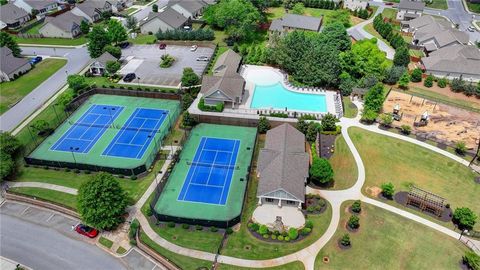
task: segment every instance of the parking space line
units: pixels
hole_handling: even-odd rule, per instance
[[[55,216],[55,213],[52,213],[50,217],[45,221],[48,222]]]
[[[28,209],[30,209],[30,206],[27,206],[20,214],[21,216],[25,214]]]

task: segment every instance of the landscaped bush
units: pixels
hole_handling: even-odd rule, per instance
[[[350,246],[351,244],[350,238],[349,234],[344,234],[342,237],[340,242],[341,244],[342,245],[346,247],[346,246]]]
[[[466,207],[461,207],[463,208],[456,208],[454,212],[452,221],[462,230],[471,230],[476,223],[477,215],[470,209]]]
[[[160,29],[155,35],[157,40],[196,40],[200,41],[207,40],[214,40],[215,38],[214,32],[210,29],[200,29],[188,31],[185,31],[181,29],[175,29],[173,30],[168,30],[164,32],[163,33]]]
[[[146,215],[150,217],[151,216],[153,215],[153,212],[151,208],[149,206],[146,210]]]
[[[196,225],[195,228],[197,230],[203,230],[203,226],[199,225]]]
[[[260,225],[260,226],[257,232],[262,235],[267,234],[269,231],[266,225]]]
[[[411,126],[407,125],[401,125],[400,129],[402,134],[407,135],[409,135],[411,132]]]
[[[431,75],[428,75],[424,82],[424,86],[429,88],[433,86],[433,83],[434,79],[433,75],[429,74]]]
[[[165,54],[161,56],[161,60],[160,67],[163,68],[167,68],[172,66],[174,61],[175,61],[175,58],[168,54]]]
[[[312,229],[310,228],[306,228],[306,227],[302,229],[300,233],[305,236],[309,234],[310,233]]]
[[[393,197],[395,191],[394,189],[394,185],[392,183],[388,182],[389,183],[383,183],[381,186],[383,196],[390,199]]]
[[[276,238],[280,241],[283,241],[284,240],[284,236],[280,235]]]
[[[182,228],[185,229],[189,229],[190,227],[190,225],[188,224],[182,224]]]
[[[284,113],[270,113],[269,116],[273,117],[284,118],[288,118],[288,114]]]
[[[349,219],[347,225],[348,223],[348,226],[352,229],[358,229],[360,225],[359,222],[359,217],[356,215],[352,215]]]
[[[289,236],[285,236],[287,237],[284,237],[284,241],[287,242],[289,242],[291,240]]]
[[[468,265],[470,268],[471,269],[476,270],[480,270],[480,256],[475,253],[476,252],[470,251],[466,251],[465,254],[462,259],[463,259],[464,264]]]
[[[308,211],[306,212],[313,213],[315,210],[315,206],[311,205],[309,206],[308,206],[306,210]]]
[[[210,230],[212,232],[216,232],[219,230],[215,227],[211,227]]]
[[[298,230],[295,228],[290,228],[288,232],[289,238],[292,240],[294,240],[298,238]]]
[[[270,237],[269,234],[263,234],[262,236],[264,239],[268,239]]]
[[[465,142],[461,141],[460,141],[456,143],[455,148],[455,152],[460,155],[464,155],[466,152],[467,148]]]
[[[258,231],[259,229],[259,224],[255,223],[249,223],[248,227],[253,231]]]
[[[357,200],[352,204],[351,209],[352,211],[356,213],[360,213],[361,211],[361,201],[359,200]]]
[[[272,233],[271,238],[272,240],[276,240],[277,239],[277,235],[273,234]]]
[[[270,124],[267,118],[263,116],[262,115],[259,119],[258,125],[257,126],[258,128],[258,132],[261,134],[265,134],[270,128]]]
[[[203,98],[201,98],[198,104],[198,109],[200,109],[202,111],[220,112],[222,112],[224,108],[224,104],[223,103],[219,103],[214,106],[206,105],[205,106],[205,102]]]
[[[318,184],[322,185],[327,183],[333,180],[334,173],[332,168],[328,160],[324,159],[325,158],[314,157],[313,160],[312,165],[309,171],[310,179],[310,180],[316,184]]]
[[[171,221],[167,223],[167,227],[174,228],[175,227],[175,223]]]
[[[438,87],[443,88],[445,88],[447,86],[448,82],[449,81],[445,78],[442,78],[438,79],[437,83]]]
[[[380,115],[381,124],[386,127],[390,127],[393,122],[393,117],[391,113],[385,113]]]
[[[305,223],[305,228],[309,228],[312,229],[314,225],[313,221],[312,220],[308,220],[308,218]]]
[[[422,75],[423,73],[421,69],[419,68],[417,68],[413,70],[410,76],[410,80],[413,82],[420,82],[422,79]]]
[[[229,226],[226,230],[226,233],[230,235],[231,234],[233,233],[233,229],[230,227]]]
[[[454,78],[451,82],[450,87],[453,92],[463,92],[465,88],[465,83],[462,76],[458,77],[460,78]]]

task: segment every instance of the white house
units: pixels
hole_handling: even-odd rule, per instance
[[[202,15],[203,11],[208,5],[205,1],[199,0],[173,0],[169,2],[169,6],[176,11],[184,16],[184,17],[193,19],[197,18]]]
[[[11,3],[9,3],[2,6],[1,5],[0,12],[0,19],[1,29],[5,28],[12,29],[18,28],[30,20],[30,15],[23,9]]]
[[[29,13],[30,14],[37,16],[37,18],[42,18],[48,13],[52,11],[58,10],[58,3],[54,0],[16,0],[13,4],[23,9]]]
[[[67,12],[55,17],[47,17],[43,26],[39,29],[39,33],[45,37],[66,38],[74,38],[81,33],[80,25],[82,21],[88,21],[84,17],[78,16],[74,14],[70,11]]]
[[[141,33],[146,34],[153,33],[157,33],[159,30],[164,31],[182,28],[185,25],[189,22],[189,19],[185,17],[172,8],[167,6],[163,11],[159,12],[150,12],[147,18],[140,22],[140,29]]]
[[[77,16],[81,16],[85,18],[91,23],[95,22],[101,19],[102,17],[102,13],[107,12],[112,12],[112,5],[109,1],[101,0],[97,0],[93,1],[86,1],[82,3],[75,5],[77,6],[70,11]]]
[[[398,5],[398,10],[396,19],[400,21],[406,21],[414,19],[419,17],[422,16],[424,8],[425,8],[425,2],[421,1],[401,0],[399,4]]]

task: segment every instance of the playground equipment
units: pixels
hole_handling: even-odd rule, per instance
[[[429,114],[428,111],[425,111],[421,116],[420,121],[418,122],[416,122],[416,118],[417,119],[415,116],[414,126],[418,127],[422,127],[427,125],[430,117],[429,118]]]
[[[394,120],[399,121],[401,120],[403,116],[403,111],[400,115],[400,110],[401,108],[399,104],[398,103],[396,104],[395,105],[393,109],[393,115],[392,115]]]

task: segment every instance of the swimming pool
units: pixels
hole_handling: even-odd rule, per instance
[[[295,92],[287,89],[279,82],[275,84],[271,85],[260,85],[256,83],[252,101],[250,105],[251,108],[260,109],[269,109],[271,108],[279,110],[285,110],[285,108],[290,111],[296,111],[327,112],[327,107],[326,96],[322,94],[312,94]]]

